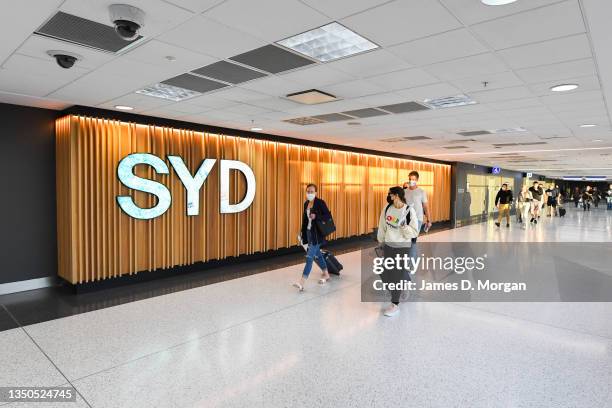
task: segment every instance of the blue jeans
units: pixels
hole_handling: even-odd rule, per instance
[[[412,259],[416,259],[417,255],[417,238],[412,238],[412,242],[411,246],[409,250],[409,255]],[[420,235],[421,230],[423,226],[423,221],[419,220],[416,222],[418,223],[417,230]]]
[[[306,263],[304,267],[303,274],[303,278],[307,279],[312,269],[312,267],[314,260],[318,264],[322,271],[327,271],[327,266],[325,260],[322,254],[320,249],[321,245],[317,243],[316,244],[312,243],[312,240],[310,231],[307,231],[308,245],[306,256]]]

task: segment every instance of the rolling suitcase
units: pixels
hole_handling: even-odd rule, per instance
[[[335,275],[340,275],[340,272],[343,268],[343,266],[332,253],[328,251],[322,250],[322,253],[327,266],[328,272]]]
[[[564,217],[566,213],[566,209],[562,207],[559,207],[558,210],[559,211],[559,215],[560,217]]]

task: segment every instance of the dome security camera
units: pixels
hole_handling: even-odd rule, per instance
[[[65,51],[55,50],[47,51],[47,54],[55,59],[58,65],[64,69],[68,69],[72,68],[77,61],[83,59],[80,55]]]
[[[109,6],[110,18],[115,27],[115,30],[119,37],[126,41],[131,41],[137,38],[140,30],[144,25],[144,21],[145,13],[139,8],[125,4],[113,4]]]

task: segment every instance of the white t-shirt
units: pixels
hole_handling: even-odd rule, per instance
[[[311,210],[310,208],[307,208],[306,212],[308,220],[307,230],[310,230],[312,225],[312,220],[310,216]]]
[[[416,213],[418,219],[422,224],[424,217],[423,204],[428,202],[426,192],[418,187],[412,190],[408,188],[404,190],[407,204],[412,205]]]

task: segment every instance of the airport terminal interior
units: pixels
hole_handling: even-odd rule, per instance
[[[253,407],[612,408],[612,101],[612,1],[602,0],[120,0],[4,0],[0,36],[0,407],[116,408],[187,407]]]

